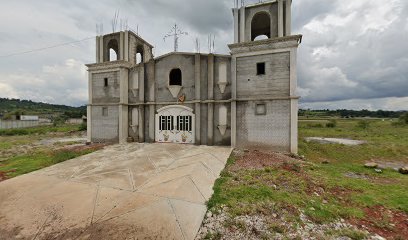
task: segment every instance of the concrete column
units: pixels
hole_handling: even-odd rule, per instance
[[[233,10],[234,24],[234,43],[239,43],[239,10],[238,8],[234,8]]]
[[[104,47],[103,40],[103,36],[100,36],[99,39],[99,63],[105,62],[104,61]]]
[[[214,98],[214,55],[209,53],[208,58],[208,84],[207,82],[208,90],[208,100],[213,100]],[[207,138],[207,145],[209,145],[210,146],[214,144],[214,138],[213,140],[214,134],[214,104],[212,103],[208,103],[208,117]]]
[[[245,27],[245,7],[241,7],[239,15],[240,22],[239,31],[239,42],[241,43],[246,41],[245,38],[245,32],[246,34]]]
[[[290,132],[290,149],[291,153],[297,154],[298,152],[298,99],[291,99],[291,113]]]
[[[99,51],[100,47],[99,46],[100,42],[99,38],[101,37],[97,36],[96,37],[96,63],[100,63]]]
[[[195,56],[195,99],[199,101],[200,99],[201,101],[201,56],[198,52]],[[201,144],[201,104],[199,103],[195,103],[195,142],[196,146]]]
[[[89,105],[87,107],[87,142],[90,143],[92,142],[92,107],[93,106]]]
[[[149,105],[149,141],[154,143],[155,139],[155,105]],[[151,71],[152,78],[150,79],[149,84],[149,102],[155,102],[155,66],[154,61],[152,61],[149,63],[153,65],[149,66],[152,68]]]
[[[145,112],[144,107],[145,106],[141,105],[139,107],[139,130],[138,128],[139,142],[141,143],[145,142],[144,132],[145,128],[144,122],[145,120]],[[138,74],[139,74],[139,103],[145,103],[145,82],[144,71],[146,64],[143,64],[143,66],[140,70]]]
[[[124,59],[125,61],[129,61],[129,31],[125,31],[124,36]]]
[[[124,68],[121,68],[119,72],[120,78],[120,95],[119,116],[119,143],[126,143],[128,136],[129,125],[128,118],[128,82],[129,70]]]
[[[120,32],[119,50],[119,55],[121,56],[118,56],[117,60],[124,60],[124,37],[125,39],[124,34],[124,32]]]
[[[233,56],[231,60],[231,89],[232,93],[231,112],[231,146],[236,148],[237,144],[236,140],[237,138],[237,107],[236,103],[237,95],[237,81],[236,66],[237,58]]]
[[[298,152],[298,99],[291,99],[291,112],[290,133],[290,151],[295,154],[299,153]],[[297,84],[297,50],[298,49],[294,48],[290,50],[290,96],[296,96]]]
[[[286,36],[290,36],[291,34],[291,8],[292,0],[286,0],[286,28],[285,26],[286,32]]]
[[[283,37],[283,0],[278,0],[278,37]]]
[[[294,96],[296,95],[297,85],[297,49],[293,48],[295,49],[291,49],[290,54],[290,96]]]
[[[87,109],[87,142],[90,143],[92,142],[92,103],[93,94],[92,87],[92,74],[90,71],[88,74],[88,95],[89,97]]]

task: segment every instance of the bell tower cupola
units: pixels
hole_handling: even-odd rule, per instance
[[[234,23],[234,43],[240,43],[279,37],[290,36],[291,34],[291,6],[292,0],[271,0],[273,1],[262,2],[233,9]]]

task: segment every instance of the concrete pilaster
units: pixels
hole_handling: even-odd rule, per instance
[[[297,154],[298,150],[298,99],[291,99],[291,112],[290,133],[290,151],[293,153]],[[294,48],[290,50],[290,96],[294,96],[296,95],[297,83],[297,50],[298,49]]]
[[[120,95],[119,116],[119,142],[124,144],[127,140],[128,136],[129,125],[128,118],[129,113],[128,112],[128,77],[129,73],[128,69],[122,68],[121,68],[119,72],[120,76]]]
[[[239,15],[240,22],[239,31],[239,42],[241,42],[241,43],[246,41],[245,38],[245,7],[241,7]]]
[[[124,34],[124,32],[120,32],[119,50],[119,55],[117,59],[118,60],[124,60],[124,37],[125,39]]]
[[[278,0],[278,37],[283,37],[283,29],[284,31],[283,26],[283,0]]]
[[[104,51],[103,36],[100,36],[99,39],[99,63],[105,62],[104,61]]]
[[[124,59],[125,61],[129,61],[129,31],[125,31],[124,36]]]
[[[139,142],[141,143],[145,142],[144,129],[145,131],[144,119],[145,121],[145,113],[144,106],[140,105],[142,106],[139,106],[139,130],[138,128]],[[145,67],[142,67],[138,74],[139,74],[139,101],[140,103],[144,103],[145,101],[145,86],[144,88],[145,84],[144,71]],[[142,65],[145,66],[146,66],[146,64]]]
[[[235,8],[233,9],[234,25],[234,43],[239,43],[239,9]]]
[[[87,109],[87,142],[89,142],[89,144],[92,140],[92,127],[91,129],[92,123],[92,105],[91,107],[93,97],[92,88],[92,74],[90,71],[88,74],[88,95],[89,97]]]
[[[290,36],[291,34],[291,8],[292,0],[286,0],[286,28],[285,26],[286,32],[286,36]]]
[[[149,105],[149,141],[154,143],[155,139],[155,105]],[[155,100],[155,68],[154,61],[151,61],[152,65],[152,71],[151,69],[152,78],[149,82],[149,100],[150,102],[154,102]]]
[[[290,52],[290,96],[292,96],[296,95],[297,83],[297,49],[291,49]]]
[[[214,55],[209,53],[208,58],[208,100],[213,100],[214,98]],[[212,103],[208,103],[208,117],[207,138],[207,145],[211,146],[212,144],[213,146],[214,138],[213,140],[214,132],[214,104]]]
[[[291,99],[291,113],[290,132],[290,149],[291,153],[297,154],[298,152],[298,99]]]
[[[201,55],[196,53],[195,58],[195,99],[197,100],[201,100]],[[201,143],[201,104],[199,103],[195,103],[195,141],[196,145],[200,145]]]
[[[96,63],[100,63],[99,51],[100,47],[100,45],[99,47],[100,42],[99,38],[101,37],[97,36],[96,37]]]
[[[237,129],[237,108],[236,104],[237,94],[237,81],[236,66],[237,58],[233,56],[231,60],[231,89],[232,93],[231,112],[231,145],[232,147],[236,147]]]
[[[92,107],[93,106],[89,105],[87,107],[87,142],[90,143],[92,142]]]

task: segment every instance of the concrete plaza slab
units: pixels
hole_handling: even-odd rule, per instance
[[[206,211],[205,202],[211,197],[213,184],[224,167],[232,149],[228,147],[217,147],[171,144],[126,144],[106,147],[105,149],[28,174],[5,181],[0,183],[0,239],[165,239],[194,239],[198,231]]]

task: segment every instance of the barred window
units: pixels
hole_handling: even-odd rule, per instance
[[[192,116],[177,116],[177,130],[180,131],[192,131]]]
[[[159,129],[160,131],[171,130],[169,131],[174,130],[174,121],[173,116],[160,116],[159,119]]]

